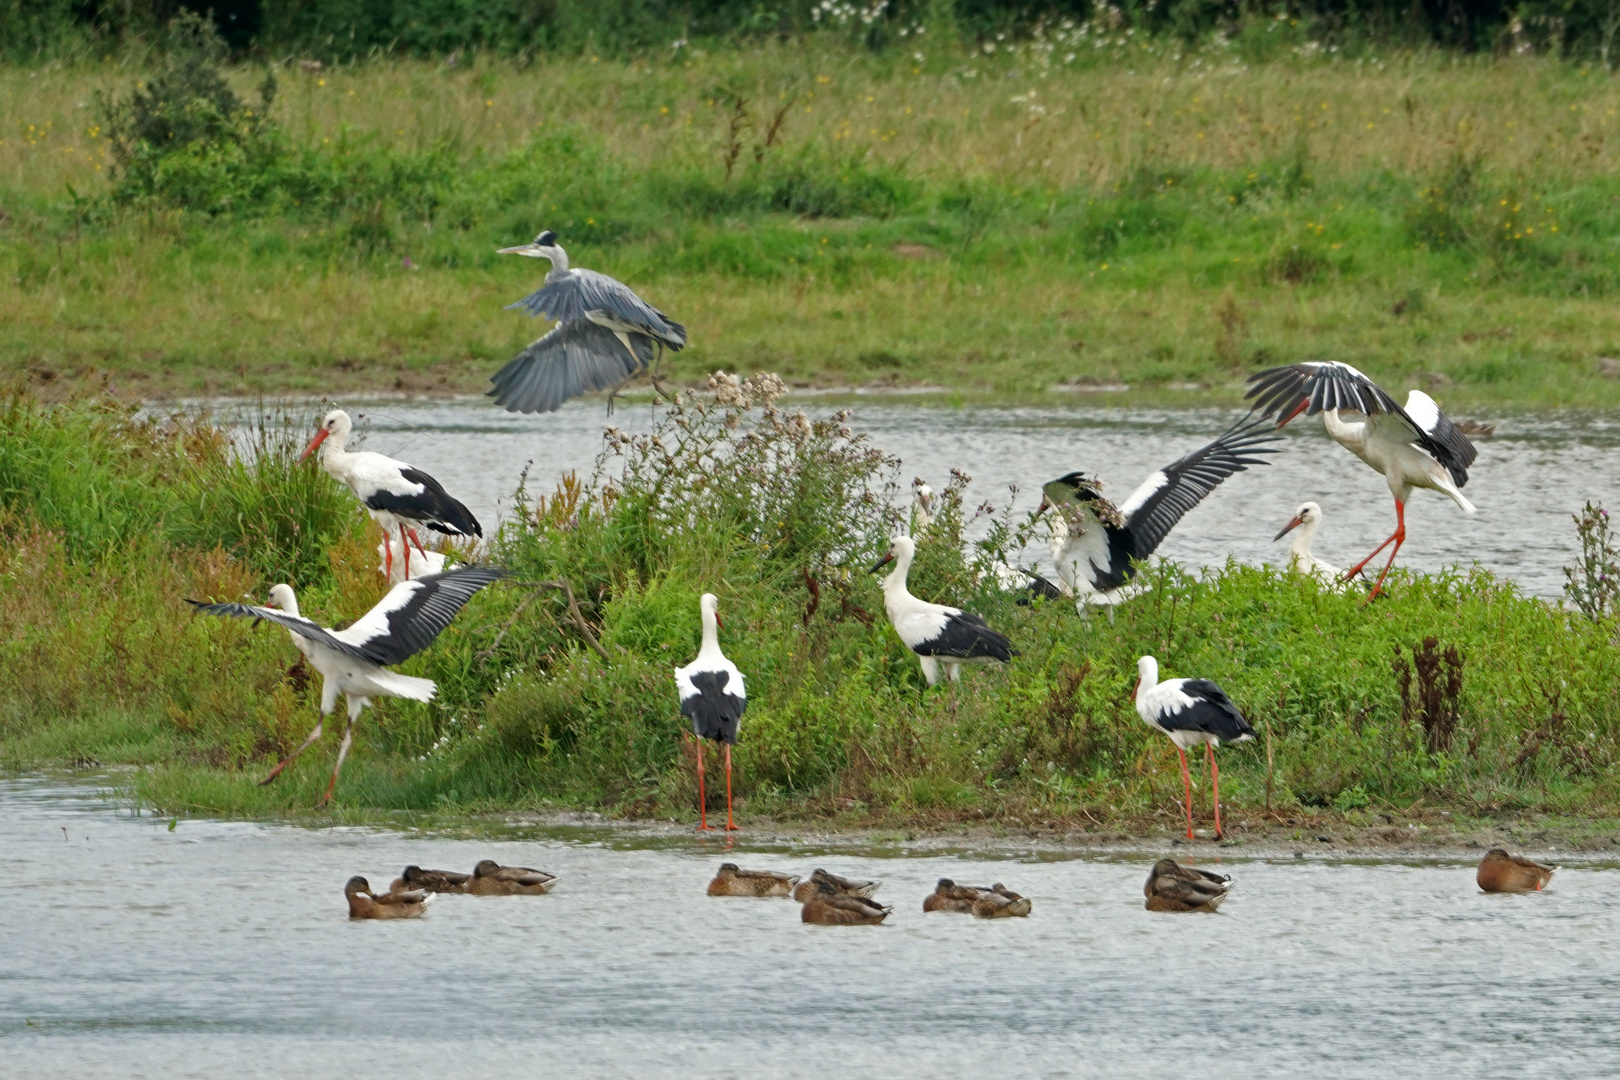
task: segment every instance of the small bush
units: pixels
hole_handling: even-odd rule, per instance
[[[1580,515],[1573,515],[1581,548],[1580,557],[1575,564],[1564,568],[1566,598],[1583,614],[1594,621],[1607,619],[1620,611],[1620,551],[1612,534],[1608,512],[1598,503],[1586,502]]]

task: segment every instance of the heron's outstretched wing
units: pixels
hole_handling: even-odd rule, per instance
[[[365,659],[381,666],[396,664],[428,647],[477,591],[507,575],[506,571],[496,567],[466,566],[395,585],[376,606],[344,630],[331,632],[328,636],[349,645]]]
[[[1279,452],[1263,444],[1280,441],[1280,437],[1270,433],[1262,421],[1239,423],[1211,443],[1190,453],[1148,477],[1118,510],[1124,519],[1124,530],[1131,538],[1133,558],[1144,559],[1153,552],[1176,523],[1224,480],[1251,465],[1265,464],[1264,459],[1254,456]]]
[[[1258,372],[1247,380],[1252,386],[1245,397],[1256,399],[1253,410],[1263,418],[1277,415],[1279,428],[1301,412],[1309,416],[1325,410],[1342,409],[1361,413],[1380,428],[1395,423],[1401,427],[1400,438],[1418,445],[1445,466],[1459,488],[1467,483],[1467,469],[1477,457],[1477,450],[1440,410],[1434,400],[1421,391],[1412,390],[1404,409],[1384,390],[1352,366],[1338,362],[1307,362]]]
[[[589,319],[641,332],[661,341],[672,350],[679,351],[686,343],[685,328],[669,319],[660,311],[645,302],[627,286],[613,278],[588,269],[574,269],[549,277],[540,289],[508,307],[551,319],[565,325]]]
[[[554,411],[565,401],[591,391],[613,390],[650,365],[655,350],[651,337],[637,333],[620,334],[588,320],[562,323],[523,350],[489,380],[495,385],[489,394],[509,412],[533,413]]]
[[[200,612],[221,616],[261,619],[284,627],[304,638],[357,660],[375,662],[359,646],[340,639],[327,630],[308,620],[276,609],[237,603],[208,603],[192,600],[186,600]]]

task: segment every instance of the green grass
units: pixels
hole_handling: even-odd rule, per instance
[[[935,387],[972,396],[1070,400],[1090,386],[1128,384],[1134,393],[1237,396],[1243,377],[1258,366],[1310,357],[1349,360],[1392,385],[1436,388],[1447,407],[1616,406],[1620,381],[1604,377],[1597,360],[1620,352],[1617,154],[1620,96],[1602,72],[1538,58],[1468,60],[1419,52],[1343,61],[1281,53],[1247,66],[1212,47],[1174,59],[1161,46],[1087,46],[1073,63],[1027,44],[988,55],[933,41],[917,53],[876,55],[818,39],[654,60],[541,59],[527,66],[483,60],[457,68],[400,60],[314,71],[280,70],[275,151],[243,163],[181,155],[143,197],[113,198],[108,139],[92,107],[97,90],[122,94],[143,71],[108,65],[0,69],[14,121],[0,136],[0,276],[16,285],[0,294],[0,369],[50,395],[106,381],[123,395],[358,391],[469,392],[542,328],[503,307],[537,284],[538,264],[492,254],[544,227],[558,228],[576,263],[611,272],[690,326],[693,346],[668,362],[688,382],[717,368],[778,371],[794,385]],[[263,73],[242,68],[231,80],[246,95]]]
[[[515,571],[509,583],[481,592],[434,646],[401,667],[440,684],[432,705],[382,700],[363,716],[333,813],[342,818],[589,806],[628,816],[691,816],[696,792],[670,671],[696,649],[698,594],[719,594],[725,649],[747,675],[750,704],[736,756],[738,793],[746,813],[867,820],[958,820],[989,816],[1174,822],[1180,785],[1171,745],[1138,719],[1129,700],[1139,654],[1156,654],[1166,676],[1199,675],[1222,683],[1264,737],[1222,751],[1223,793],[1234,813],[1367,813],[1421,803],[1476,817],[1532,812],[1590,818],[1614,814],[1620,717],[1613,617],[1597,622],[1528,597],[1484,574],[1396,575],[1390,597],[1372,605],[1296,577],[1234,564],[1196,580],[1170,564],[1147,572],[1153,589],[1108,618],[1079,619],[1067,603],[1023,607],[974,583],[988,551],[961,547],[961,490],[941,493],[942,515],[923,536],[911,584],[917,594],[966,605],[1008,633],[1022,654],[1006,669],[973,671],[957,687],[925,691],[916,661],[886,627],[876,580],[864,571],[899,518],[896,463],[833,416],[813,421],[767,404],[776,391],[757,380],[750,412],[703,398],[667,415],[654,435],[615,441],[624,472],[525,495],[527,510],[493,539],[489,557]],[[77,551],[41,515],[94,517],[97,492],[63,467],[42,487],[5,489],[0,636],[0,766],[137,763],[136,797],[166,813],[307,814],[322,792],[338,736],[335,730],[271,788],[255,782],[313,726],[319,691],[279,628],[191,616],[182,599],[262,595],[271,581],[245,556],[167,524],[184,510],[185,471],[152,482],[153,500],[173,508],[117,546]],[[357,617],[381,594],[367,527],[346,496],[347,524],[326,535],[326,573],[300,585],[303,610],[329,626]],[[1419,710],[1421,675],[1404,707],[1398,670],[1429,637],[1462,663],[1454,733],[1430,737]],[[83,425],[113,423],[95,408],[17,405],[0,431],[0,451],[38,442],[65,456]],[[297,482],[273,454],[259,470],[228,457],[200,469],[242,468],[270,493]],[[534,583],[568,580],[596,645],[572,622],[560,594]]]

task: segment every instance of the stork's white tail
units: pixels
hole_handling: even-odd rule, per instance
[[[397,697],[426,702],[431,701],[436,695],[436,685],[432,680],[404,675],[380,669],[367,674],[367,678],[380,689]]]

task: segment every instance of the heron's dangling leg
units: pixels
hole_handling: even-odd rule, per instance
[[[1215,829],[1215,836],[1217,840],[1224,838],[1221,824],[1218,788],[1218,767],[1213,750],[1213,744],[1205,743],[1212,780]]]
[[[331,801],[336,781],[352,742],[352,733],[355,722],[364,704],[363,698],[359,701],[351,700],[349,704],[349,717],[328,787],[325,794],[318,805],[324,807]]]
[[[699,735],[696,740],[697,746],[697,763],[696,767],[699,791],[700,824],[696,831],[714,831],[706,823],[706,795],[704,779],[703,750],[703,738]]]
[[[321,737],[325,716],[324,713],[306,740],[288,755],[260,782],[259,786],[264,786],[273,782],[282,771],[307,748]]]
[[[738,827],[734,824],[732,816],[732,772],[730,744],[726,743],[724,747],[724,758],[727,787],[727,831],[737,831]]]
[[[1191,810],[1191,791],[1190,774],[1184,749],[1179,746],[1177,747],[1184,779],[1185,799],[1184,808],[1187,820],[1187,839],[1192,840],[1194,837]]]

